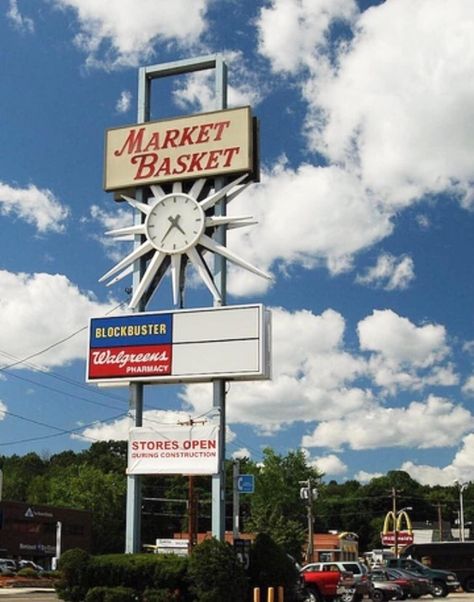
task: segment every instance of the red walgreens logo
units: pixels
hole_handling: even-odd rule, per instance
[[[152,346],[130,346],[106,348],[94,348],[90,350],[89,361],[89,378],[103,378],[153,376],[171,375],[171,345],[154,345]]]

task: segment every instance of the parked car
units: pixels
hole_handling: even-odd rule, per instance
[[[20,560],[17,562],[18,570],[25,568],[30,568],[34,570],[39,573],[44,572],[44,568],[39,565],[36,563],[30,560]]]
[[[389,581],[394,583],[399,586],[402,590],[403,595],[401,599],[405,599],[412,595],[413,587],[411,581],[407,578],[400,575],[396,575],[391,573],[387,570],[381,569],[373,569],[370,574],[372,580],[381,581]]]
[[[412,558],[401,558],[387,559],[387,568],[400,568],[414,573],[423,577],[431,579],[433,583],[432,592],[433,596],[438,597],[446,597],[448,593],[456,591],[460,586],[459,580],[454,572],[435,569],[429,567]]]
[[[326,563],[325,567],[315,566],[321,563],[316,563],[303,566],[300,573],[302,584],[302,597],[299,599],[303,602],[321,602],[321,600],[333,600],[338,597],[348,602],[347,596],[349,591],[351,601],[355,590],[355,580],[353,574],[347,571],[341,570],[336,563]]]
[[[2,573],[9,572],[16,572],[17,570],[17,566],[16,562],[12,559],[6,558],[0,558],[0,570]]]
[[[392,581],[387,580],[376,574],[372,574],[370,579],[371,583],[371,590],[369,594],[373,601],[374,602],[386,602],[390,600],[400,600],[404,599],[404,593],[401,587]]]
[[[306,570],[309,566],[313,571],[324,571],[330,566],[336,567],[340,571],[347,571],[353,574],[354,580],[354,584],[352,591],[348,591],[342,596],[343,602],[360,602],[364,595],[368,595],[370,591],[370,584],[368,576],[368,572],[366,566],[356,561],[333,561],[331,562],[323,562],[311,563],[304,566],[302,570]]]
[[[390,568],[386,570],[389,574],[398,575],[407,578],[411,581],[413,586],[411,596],[413,598],[418,598],[423,595],[432,594],[433,586],[431,579],[426,578],[406,570]]]

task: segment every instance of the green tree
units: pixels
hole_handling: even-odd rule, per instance
[[[101,553],[113,552],[123,549],[125,514],[126,479],[124,474],[106,473],[95,467],[86,465],[62,468],[59,474],[51,478],[50,485],[49,503],[53,505],[88,510],[92,511],[92,534],[93,550],[94,554]]]
[[[308,466],[304,454],[301,450],[290,452],[285,456],[277,454],[271,449],[264,449],[264,458],[256,476],[255,492],[250,500],[251,517],[248,523],[248,528],[258,533],[265,533],[271,536],[276,543],[284,547],[286,551],[299,559],[306,536],[305,532],[307,521],[307,503],[300,498],[301,482],[311,478],[315,485],[320,476],[316,470]]]

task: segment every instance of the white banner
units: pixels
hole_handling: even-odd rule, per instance
[[[161,474],[205,475],[218,473],[218,439],[219,427],[215,425],[195,425],[191,426],[167,426],[163,428],[136,427],[131,429],[129,434],[127,475]]]

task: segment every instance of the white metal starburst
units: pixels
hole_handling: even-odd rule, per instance
[[[227,201],[232,200],[248,186],[241,183],[248,176],[242,175],[211,194],[206,187],[206,178],[195,180],[188,192],[183,192],[182,182],[175,182],[172,186],[172,191],[168,193],[159,185],[151,186],[152,196],[148,204],[125,195],[121,195],[131,206],[142,213],[142,223],[109,231],[107,235],[118,237],[137,235],[144,237],[144,241],[99,279],[100,283],[110,279],[108,286],[117,282],[132,272],[134,262],[142,258],[147,260],[146,268],[133,292],[129,307],[135,309],[145,295],[151,296],[161,282],[169,267],[171,272],[173,299],[174,304],[178,306],[188,261],[194,266],[216,302],[221,302],[221,295],[216,285],[211,271],[205,260],[204,253],[210,251],[249,271],[270,280],[270,275],[251,264],[213,239],[212,235],[217,227],[225,225],[229,228],[237,228],[251,225],[256,223],[251,216],[216,216],[211,214],[215,205],[226,196]]]

